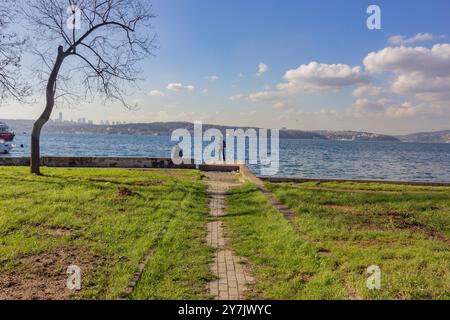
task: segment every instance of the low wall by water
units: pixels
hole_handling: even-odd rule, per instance
[[[170,158],[154,158],[132,157],[42,157],[41,162],[42,166],[53,167],[69,167],[92,168],[163,168],[186,169],[196,169],[195,164],[189,164],[175,165]],[[0,166],[30,166],[30,159],[27,157],[0,157]]]
[[[26,157],[0,157],[0,166],[29,166],[30,164],[30,158]]]
[[[450,182],[439,182],[405,181],[378,180],[365,180],[343,179],[338,179],[304,178],[282,177],[261,177],[260,179],[267,182],[276,183],[296,183],[315,182],[319,183],[332,182],[343,182],[366,183],[374,183],[389,184],[400,185],[423,186],[450,186]]]
[[[442,182],[399,181],[377,180],[360,180],[338,179],[304,178],[282,177],[256,177],[246,165],[234,164],[221,165],[205,164],[197,167],[195,164],[189,164],[175,165],[170,158],[125,157],[42,157],[41,162],[42,166],[53,167],[93,168],[127,168],[134,169],[157,168],[180,169],[198,169],[201,171],[240,172],[243,177],[259,186],[263,186],[263,181],[275,183],[292,182],[292,183],[313,182],[336,182],[377,183],[406,185],[429,186],[450,186],[450,183]],[[30,166],[30,157],[0,157],[0,166]]]

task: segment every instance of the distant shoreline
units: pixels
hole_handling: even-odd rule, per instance
[[[57,121],[51,120],[44,128],[44,132],[54,133],[95,134],[112,134],[136,136],[170,136],[174,130],[182,128],[187,130],[193,132],[193,123],[189,122],[164,122],[142,123],[116,124],[98,124],[80,123],[64,121]],[[342,131],[322,130],[306,131],[283,128],[280,131],[280,139],[321,140],[343,141],[388,142],[430,143],[436,143],[443,144],[450,143],[450,130],[431,132],[424,132],[397,136],[374,133],[359,131]],[[16,133],[25,132],[31,132],[34,120],[4,120],[0,119],[1,122],[6,122]],[[203,124],[203,129],[207,130],[211,128],[215,128],[223,132],[229,129],[235,129],[240,128],[244,130],[253,129],[260,129],[256,127],[236,127],[208,124]]]
[[[341,142],[345,143],[347,142],[368,143],[366,142],[375,143],[389,143],[412,144],[428,144],[445,145],[450,144],[450,142],[430,142],[422,141],[415,142],[411,141],[393,140],[378,141],[370,140],[359,140],[321,139],[309,139],[301,138],[285,137],[281,137],[280,140],[299,140],[306,141]],[[76,135],[89,135],[112,136],[128,136],[151,137],[163,137],[170,138],[170,135],[163,135],[141,134],[115,133],[97,132],[99,133],[83,132],[57,132],[55,131],[51,132],[43,131],[42,135],[51,134]],[[24,135],[22,134],[30,135],[32,132],[20,132],[16,134]]]

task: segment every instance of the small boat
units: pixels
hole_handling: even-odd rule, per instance
[[[10,142],[14,140],[15,135],[13,132],[9,131],[9,127],[5,124],[6,123],[0,122],[0,139],[6,141],[6,142]]]
[[[13,149],[14,145],[12,143],[4,141],[5,140],[0,140],[0,154],[7,154]]]

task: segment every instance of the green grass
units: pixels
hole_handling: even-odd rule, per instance
[[[334,261],[322,258],[319,254],[318,248],[298,235],[287,221],[267,201],[264,195],[251,185],[247,185],[241,188],[228,192],[227,211],[228,215],[225,220],[230,230],[233,248],[238,256],[246,257],[252,268],[251,271],[256,279],[256,284],[249,296],[250,298],[271,299],[344,299],[346,295],[346,290],[334,273]]]
[[[156,170],[152,171],[109,169],[55,169],[43,168],[43,177],[28,175],[28,168],[10,168],[0,167],[0,182],[2,189],[0,196],[0,272],[26,274],[33,271],[33,267],[24,262],[29,257],[54,252],[76,251],[79,255],[86,256],[91,266],[83,281],[83,289],[74,298],[114,299],[125,289],[136,270],[138,263],[151,247],[157,248],[150,262],[146,267],[142,281],[132,298],[154,298],[169,299],[206,297],[204,285],[211,276],[208,265],[211,259],[210,249],[203,242],[207,217],[207,204],[206,187],[197,171],[170,171]],[[120,188],[132,191],[131,195],[119,195]],[[163,235],[160,240],[157,235]]]
[[[314,181],[298,183],[283,183],[284,186],[308,188],[330,188],[348,190],[375,191],[398,192],[404,192],[441,191],[448,192],[450,189],[449,187],[441,186],[412,185],[393,184],[383,183],[361,182],[344,181],[340,182],[321,182],[320,184]]]
[[[11,289],[10,275],[22,277],[18,281],[36,278],[45,284],[53,284],[55,275],[66,279],[65,270],[69,264],[80,264],[83,268],[83,290],[70,297],[77,299],[115,299],[126,288],[143,256],[152,248],[152,255],[131,298],[136,299],[209,299],[205,284],[214,278],[208,267],[212,261],[212,250],[205,242],[208,213],[206,187],[198,171],[182,170],[60,169],[43,168],[43,176],[31,176],[26,168],[0,168],[0,288]],[[250,184],[230,191],[227,196],[227,216],[223,217],[229,232],[232,248],[238,256],[245,257],[256,282],[248,293],[248,298],[277,299],[345,299],[359,297],[366,299],[450,299],[450,188],[343,182],[312,183],[268,184],[268,188],[297,214],[295,221],[296,229],[276,210],[270,205],[264,195]],[[377,264],[381,269],[381,290],[368,290],[366,268]]]
[[[357,295],[366,299],[450,299],[450,188],[415,187],[381,184],[333,183],[321,184],[319,188],[327,188],[327,190],[314,189],[315,184],[269,184],[268,186],[275,195],[298,214],[296,221],[300,229],[299,235],[318,248],[330,253],[323,259],[325,267],[319,269],[325,270],[332,265],[332,278],[347,287],[353,288]],[[368,290],[366,286],[366,268],[371,265],[379,265],[382,273],[382,290]],[[357,192],[357,190],[378,190],[383,192]],[[303,270],[303,265],[298,265],[299,270]]]

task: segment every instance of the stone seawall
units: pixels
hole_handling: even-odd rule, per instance
[[[151,158],[129,157],[41,157],[41,165],[49,167],[69,167],[92,168],[165,168],[188,169],[196,169],[195,164],[189,165],[190,164],[175,165],[170,158]],[[0,157],[0,166],[30,166],[30,159],[27,157]]]
[[[30,164],[30,158],[24,157],[0,157],[0,166],[29,166]]]
[[[365,183],[375,183],[386,184],[399,185],[422,186],[433,186],[437,187],[442,186],[446,187],[450,186],[450,182],[438,182],[416,181],[402,181],[380,180],[370,180],[338,179],[306,178],[282,177],[261,177],[260,179],[267,182],[274,183],[296,183],[315,182],[319,183],[334,182],[342,182]]]
[[[200,171],[239,172],[243,178],[255,184],[262,189],[264,182],[281,183],[324,182],[344,182],[367,183],[378,183],[402,185],[429,186],[450,186],[450,182],[393,181],[383,180],[364,180],[334,179],[279,177],[257,177],[246,165],[238,164],[228,164],[220,165],[204,164],[197,167],[192,159],[192,164],[175,165],[170,158],[120,157],[42,157],[41,162],[42,166],[53,167],[93,168],[125,168],[135,169],[156,168],[189,169],[199,169]],[[30,159],[27,157],[5,157],[0,157],[0,166],[30,166]]]

